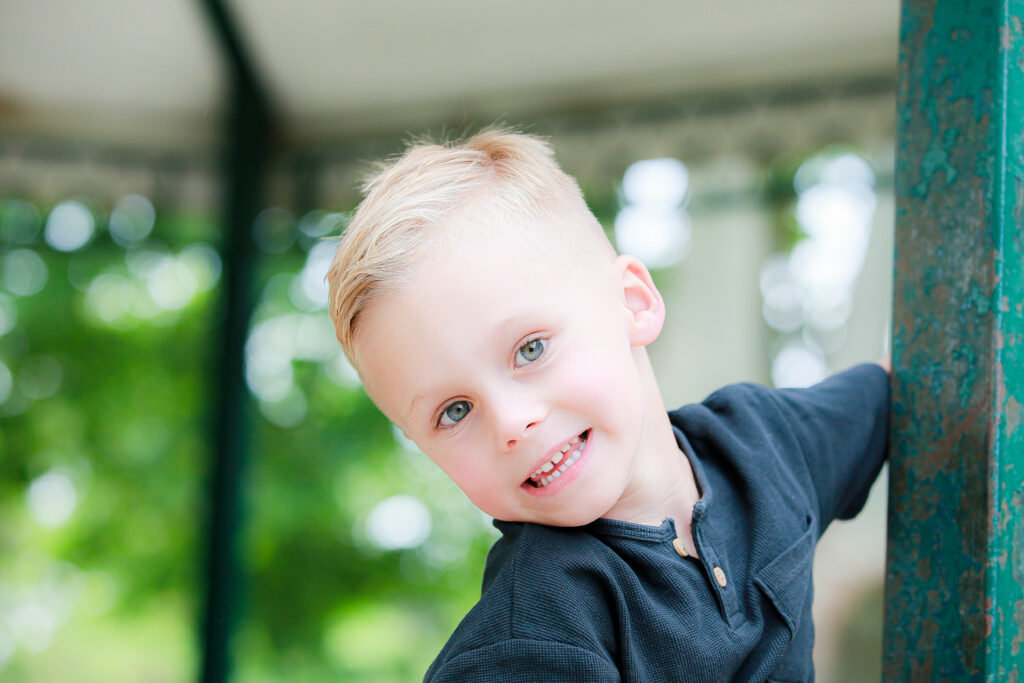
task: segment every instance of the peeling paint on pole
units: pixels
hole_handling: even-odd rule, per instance
[[[893,403],[884,656],[884,679],[894,681],[1024,681],[1024,383],[1024,0],[905,0],[902,9],[896,185],[897,203],[893,359]]]

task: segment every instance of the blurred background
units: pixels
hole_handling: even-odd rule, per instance
[[[669,323],[650,353],[670,408],[736,380],[795,387],[883,354],[889,330],[898,5],[896,0],[675,2],[410,2],[37,0],[0,5],[0,681],[188,681],[200,668],[209,546],[236,549],[242,574],[226,576],[240,608],[231,638],[234,681],[416,681],[478,595],[484,555],[497,534],[483,515],[375,411],[333,338],[322,280],[339,234],[359,199],[358,181],[373,160],[397,152],[411,135],[455,136],[500,120],[548,137],[620,250],[637,255],[652,268],[669,307]],[[818,681],[879,680],[885,491],[880,481],[860,519],[832,526],[822,541],[815,566]],[[239,450],[226,476],[240,485],[238,501],[211,484],[215,456],[226,448]],[[237,534],[211,537],[210,516],[218,501],[237,511]]]

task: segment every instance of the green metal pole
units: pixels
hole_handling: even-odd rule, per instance
[[[904,0],[901,21],[896,182],[897,206],[893,350],[893,405],[883,678],[890,681],[1024,681],[1024,325],[1024,19],[1024,0]]]
[[[216,331],[218,343],[212,438],[212,458],[209,466],[205,537],[205,590],[199,623],[202,649],[198,678],[203,683],[222,683],[230,678],[232,669],[231,640],[237,623],[245,575],[240,564],[238,550],[244,515],[243,486],[250,449],[248,412],[250,404],[244,378],[243,350],[253,305],[253,268],[256,252],[252,237],[252,224],[261,208],[266,169],[271,149],[272,118],[268,99],[261,88],[234,21],[222,0],[202,0],[219,45],[223,48],[229,81],[229,98],[225,124],[226,144],[224,166],[224,220],[227,230],[221,251],[223,264],[223,295],[220,327]]]

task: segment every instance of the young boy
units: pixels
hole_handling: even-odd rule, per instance
[[[427,681],[812,681],[811,566],[816,541],[832,519],[852,517],[862,506],[887,452],[888,374],[878,365],[860,365],[806,390],[771,390],[751,384],[728,386],[702,402],[666,413],[645,349],[659,334],[665,315],[664,303],[646,268],[634,257],[616,255],[573,180],[559,169],[548,146],[537,137],[488,129],[461,144],[414,146],[369,182],[329,273],[332,318],[340,341],[376,405],[488,515],[503,535],[488,555],[480,601],[466,616],[426,674]]]

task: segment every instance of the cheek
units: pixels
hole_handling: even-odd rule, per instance
[[[472,459],[461,462],[448,471],[449,476],[459,488],[476,507],[491,516],[500,518],[507,517],[505,513],[508,504],[507,495],[507,488],[502,481],[495,477],[495,471],[493,467],[486,467],[482,459]]]
[[[608,393],[625,400],[634,397],[634,390],[638,376],[633,359],[627,346],[620,349],[588,349],[573,353],[569,362],[562,364],[555,376],[553,386],[558,387],[579,399],[609,401]]]
[[[471,446],[465,446],[457,451],[448,451],[440,449],[425,451],[430,459],[453,481],[469,496],[473,497],[473,492],[479,489],[486,488],[486,479],[488,471],[484,464],[484,459],[477,457],[472,457],[471,453],[478,451]]]
[[[601,371],[594,367],[580,363],[560,377],[557,386],[570,397],[579,400],[585,400],[589,402],[597,399],[602,390],[603,383]]]

